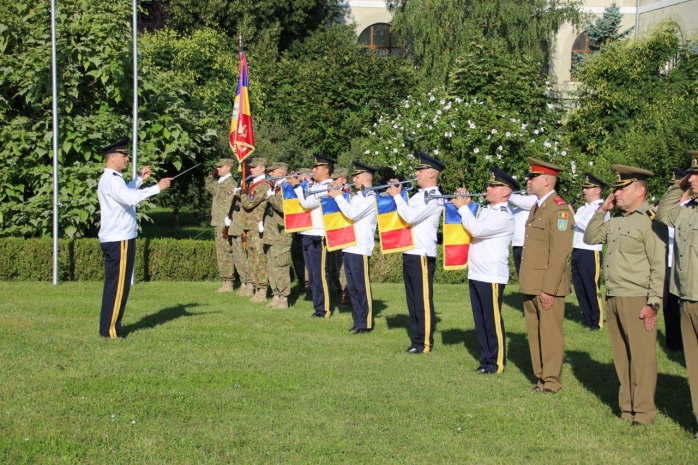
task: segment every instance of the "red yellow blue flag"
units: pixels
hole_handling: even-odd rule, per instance
[[[298,199],[293,187],[287,183],[282,184],[284,220],[284,226],[287,233],[297,232],[309,230],[313,228],[311,211],[303,208]]]
[[[353,220],[348,219],[341,211],[334,198],[327,196],[320,199],[320,205],[322,210],[323,216],[322,216],[326,234],[327,251],[331,251],[341,249],[355,245],[357,241]],[[349,193],[345,193],[341,195],[349,202]]]
[[[379,235],[381,252],[385,254],[399,252],[403,252],[414,248],[414,243],[410,224],[404,221],[397,212],[397,206],[392,196],[382,196],[378,195],[375,197],[377,213],[377,224]],[[407,193],[403,190],[401,194],[404,200],[407,201]]]
[[[443,227],[443,265],[445,270],[457,270],[467,268],[469,249],[472,237],[463,225],[457,208],[451,203],[447,203],[444,208]],[[479,205],[475,203],[470,203],[469,207],[473,214],[477,216]]]
[[[231,118],[230,135],[230,146],[240,163],[255,151],[253,129],[249,98],[249,89],[248,70],[246,58],[244,53],[241,49],[240,54],[240,74]]]

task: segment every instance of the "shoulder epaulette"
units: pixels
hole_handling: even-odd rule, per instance
[[[501,206],[500,209],[500,211],[505,212],[507,211],[507,207],[505,206]]]
[[[559,205],[565,205],[566,203],[560,196],[554,198],[554,202]]]
[[[654,221],[656,216],[656,213],[651,209],[650,209],[646,211],[647,216],[649,217],[651,221]]]

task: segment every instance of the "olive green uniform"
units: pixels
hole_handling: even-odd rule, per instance
[[[698,212],[696,199],[692,200],[682,207],[679,202],[685,190],[680,188],[674,188],[665,194],[661,200],[657,212],[657,220],[667,225],[675,227],[673,275],[670,280],[670,292],[680,297],[681,301],[681,332],[694,414],[698,421]]]
[[[570,254],[572,232],[574,228],[574,220],[565,202],[553,191],[545,199],[540,207],[536,203],[531,210],[526,225],[520,272],[520,290],[524,299],[524,314],[526,321],[528,340],[534,374],[538,379],[537,388],[557,392],[562,388],[561,379],[565,344],[563,326],[565,298],[571,291],[569,272],[567,266],[567,260]],[[541,291],[554,297],[553,307],[548,310],[544,309],[540,297]]]
[[[248,190],[246,194],[241,195],[241,205],[244,211],[243,220],[243,228],[246,232],[247,242],[248,271],[250,276],[250,281],[254,284],[256,292],[266,296],[266,292],[268,285],[266,270],[266,263],[263,244],[263,234],[259,230],[259,224],[263,221],[267,203],[267,193],[269,189],[269,184],[263,180],[259,182],[254,182]]]
[[[631,213],[617,213],[605,222],[606,211],[597,211],[588,225],[583,240],[589,244],[608,244],[604,271],[606,287],[607,322],[615,368],[620,382],[619,399],[621,418],[645,424],[653,424],[656,415],[655,394],[657,375],[656,348],[657,330],[647,331],[643,320],[638,317],[644,305],[661,303],[663,293],[666,264],[666,228],[653,220],[654,215],[648,203],[644,202]]]
[[[287,298],[290,294],[290,268],[292,235],[285,232],[283,210],[283,195],[280,187],[275,187],[273,195],[267,197],[267,204],[264,219],[264,230],[263,241],[267,265],[266,272],[274,301],[287,302]]]
[[[230,176],[220,183],[214,178],[209,176],[205,181],[205,188],[213,195],[211,215],[211,224],[214,228],[214,233],[217,261],[220,277],[225,281],[232,281],[234,268],[233,250],[230,239],[223,239],[224,220],[229,214],[234,195],[234,190],[237,186],[237,182]]]

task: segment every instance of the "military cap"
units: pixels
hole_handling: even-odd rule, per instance
[[[267,162],[267,158],[252,158],[248,163],[249,168],[250,167],[254,167],[262,165],[266,166]]]
[[[671,168],[672,174],[671,178],[667,180],[668,184],[672,185],[679,181],[684,177],[688,174],[687,173],[677,168]]]
[[[271,171],[279,169],[287,172],[288,170],[288,165],[287,163],[279,162],[275,162],[273,163],[267,167],[267,171]]]
[[[117,153],[128,154],[128,146],[130,139],[126,137],[104,147],[100,148],[100,151],[105,155],[112,153]]]
[[[350,171],[346,168],[335,168],[331,177],[333,179],[338,179],[339,177],[343,177],[347,178]]]
[[[321,166],[328,165],[334,167],[334,164],[338,163],[337,162],[337,161],[331,158],[319,153],[317,153],[313,155],[314,159],[314,166]]]
[[[233,167],[235,163],[233,159],[229,158],[221,158],[218,162],[216,166],[218,167],[227,166]]]
[[[354,167],[354,171],[351,176],[355,176],[359,174],[366,173],[366,172],[373,175],[378,171],[378,168],[375,168],[365,164],[358,161],[353,161],[352,163]]]
[[[626,187],[636,181],[645,181],[654,176],[653,172],[640,168],[624,165],[617,165],[615,164],[610,167],[612,171],[615,175],[615,179],[612,188],[617,189]]]
[[[525,176],[529,178],[535,177],[543,174],[557,177],[564,168],[532,157],[528,157],[527,160],[530,166],[529,171]]]
[[[507,173],[497,167],[492,167],[490,170],[490,177],[488,181],[488,185],[495,186],[505,186],[510,187],[514,191],[520,190],[521,187],[520,184]]]
[[[592,174],[586,171],[585,175],[585,179],[582,188],[593,188],[598,187],[602,189],[607,188],[607,183],[606,183]]]
[[[305,174],[310,175],[312,174],[312,170],[311,168],[303,167],[302,168],[298,168],[295,172],[295,173],[300,174]]]
[[[691,164],[690,168],[686,170],[686,174],[690,174],[697,173],[698,171],[698,150],[693,150],[685,152],[691,157]]]
[[[440,172],[445,169],[445,165],[441,162],[435,158],[430,156],[424,152],[419,152],[420,163],[415,170],[430,169],[434,169]]]

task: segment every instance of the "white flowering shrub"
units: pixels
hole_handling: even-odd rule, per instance
[[[489,176],[489,169],[495,165],[510,174],[525,187],[524,175],[528,168],[527,157],[533,157],[562,166],[566,169],[561,175],[561,194],[569,200],[580,191],[584,172],[588,170],[588,163],[578,157],[572,157],[560,139],[560,122],[543,120],[533,121],[523,121],[517,114],[501,112],[495,106],[473,98],[448,97],[443,89],[436,89],[424,95],[415,97],[409,96],[399,107],[397,114],[390,116],[382,115],[370,130],[363,159],[374,165],[390,167],[400,179],[413,178],[413,172],[419,161],[416,155],[420,151],[424,151],[444,162],[447,167],[441,174],[439,182],[443,192],[452,192],[457,186],[464,186],[473,191],[483,191]]]

